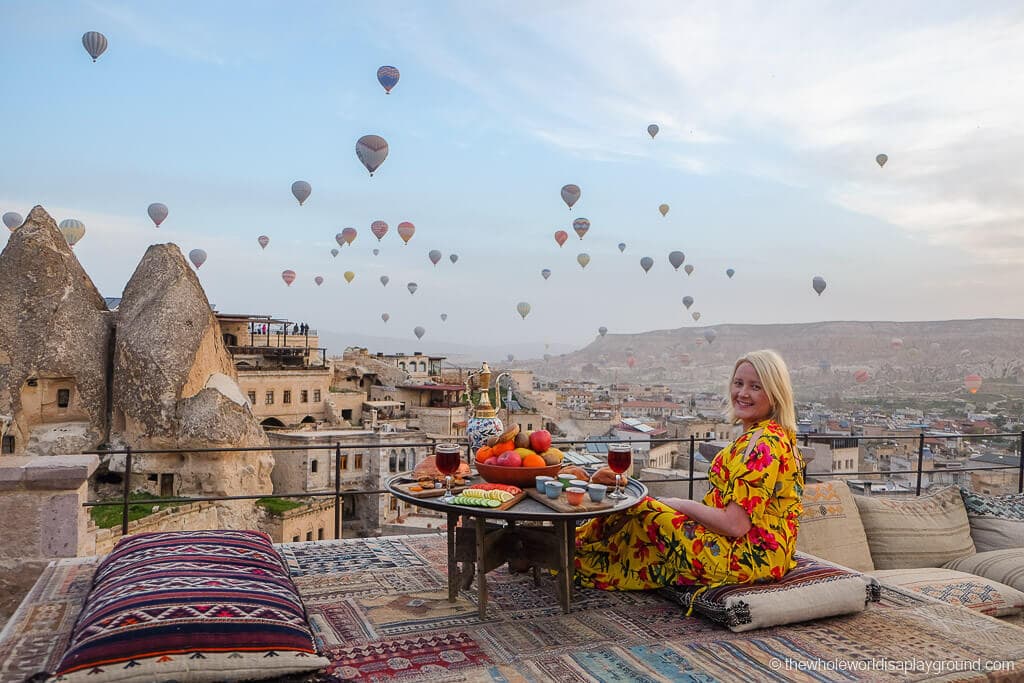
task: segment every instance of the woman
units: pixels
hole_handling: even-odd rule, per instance
[[[732,421],[742,423],[745,432],[716,456],[707,473],[711,487],[701,503],[679,498],[645,499],[626,511],[590,520],[578,529],[576,541],[576,578],[583,586],[609,590],[638,590],[674,585],[701,585],[705,587],[778,579],[795,566],[794,556],[803,485],[803,464],[795,442],[796,422],[789,373],[783,360],[774,350],[753,351],[736,361],[730,384],[728,414]]]

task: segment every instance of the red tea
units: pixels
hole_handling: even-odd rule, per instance
[[[608,465],[611,470],[618,474],[624,473],[631,466],[631,449],[628,447],[622,447],[618,444],[609,445],[608,458]]]
[[[445,475],[452,475],[457,472],[461,463],[461,449],[457,448],[445,448],[439,447],[435,449],[435,463],[438,470]]]

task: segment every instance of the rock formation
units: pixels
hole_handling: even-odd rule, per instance
[[[0,422],[8,423],[1,431],[12,438],[15,454],[51,455],[76,453],[97,448],[106,440],[107,412],[107,361],[112,319],[105,302],[51,218],[41,206],[34,207],[21,228],[12,233],[0,257],[0,357]]]

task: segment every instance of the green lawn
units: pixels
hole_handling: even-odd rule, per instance
[[[119,526],[122,521],[123,508],[120,505],[116,506],[90,507],[90,515],[98,528],[111,528]],[[159,503],[151,503],[143,505],[133,504],[129,505],[129,521],[140,519],[153,513],[153,507]],[[138,492],[129,494],[129,500],[161,499],[160,497],[147,493]],[[160,509],[177,507],[177,505],[166,506],[162,505]]]
[[[277,498],[261,498],[256,501],[257,505],[266,509],[268,513],[274,516],[279,516],[284,512],[301,507],[305,504],[297,500]]]

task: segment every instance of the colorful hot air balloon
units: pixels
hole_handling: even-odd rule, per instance
[[[568,236],[567,232],[563,230],[559,230],[554,233],[554,238],[559,247],[562,247],[567,240]]]
[[[388,224],[382,220],[377,220],[372,222],[370,230],[371,229],[372,234],[378,239],[379,243],[389,230]]]
[[[694,302],[694,298],[691,296],[685,296],[682,298],[682,302],[688,311]]]
[[[380,251],[377,247],[372,250],[372,254],[375,256],[379,255]]]
[[[317,286],[321,286],[324,281],[324,277],[317,275],[314,279],[315,282]]]
[[[108,42],[105,36],[101,33],[94,31],[88,31],[82,37],[82,43],[87,52],[95,63],[99,57],[104,53],[108,46]]]
[[[355,148],[357,156],[362,164],[367,168],[372,178],[373,174],[387,158],[389,149],[388,144],[385,139],[377,135],[365,135],[358,140]]]
[[[442,253],[437,249],[428,251],[428,257],[429,259],[435,267],[440,261],[442,257]]]
[[[880,167],[884,167],[884,166],[888,160],[888,156],[883,153],[876,156],[876,162]]]
[[[415,227],[413,223],[406,221],[400,223],[397,227],[398,234],[405,244],[409,243],[415,232]]]
[[[870,379],[870,375],[867,370],[860,369],[862,370],[857,370],[854,374],[854,378],[856,382],[861,384],[866,382]]]
[[[24,221],[23,217],[18,212],[7,212],[2,215],[2,220],[5,226],[12,232],[22,225]]]
[[[410,293],[412,296],[417,291],[418,287],[417,283],[413,282],[409,282],[407,285],[407,289]]]
[[[684,266],[684,270],[688,276],[692,275],[695,269],[693,265],[691,264],[687,264]]]
[[[452,264],[458,263],[457,262],[459,258],[458,254],[453,253],[451,254],[450,254],[449,258]]]
[[[652,139],[657,135],[660,129],[657,124],[651,124],[647,127],[647,131]]]
[[[446,321],[448,317],[447,313],[441,313],[440,315],[440,319],[444,322]]]
[[[894,338],[890,340],[890,345],[893,350],[899,350],[903,348],[904,343],[902,339],[898,338]]]
[[[381,318],[384,323],[387,323],[390,318],[389,314],[385,312],[381,314]]]
[[[60,222],[59,229],[69,246],[74,247],[81,239],[84,235],[86,231],[84,223],[76,219],[65,219]]]
[[[197,270],[207,261],[207,253],[202,249],[194,249],[189,252],[188,257],[191,262]]]
[[[632,355],[627,358],[627,364],[629,368],[634,368],[636,363],[636,358]]]
[[[725,271],[728,278],[732,279],[735,273],[735,269],[729,268]]]
[[[649,272],[654,263],[653,258],[645,256],[640,259],[640,265],[646,274]]]
[[[526,302],[518,302],[516,309],[521,316],[524,320],[531,311],[531,305]]]
[[[344,247],[346,243],[345,236],[340,232],[335,235],[335,239],[339,247]]]
[[[350,227],[345,227],[340,234],[345,244],[351,245],[357,236],[357,229]]]
[[[377,78],[382,87],[385,89],[386,94],[390,94],[391,89],[398,83],[400,76],[400,72],[396,67],[386,65],[380,67],[377,71]]]
[[[422,339],[425,333],[425,329],[421,326],[414,327],[414,333],[417,339]]]
[[[618,246],[620,253],[624,252],[626,248],[626,243],[619,243]]]
[[[390,278],[386,275],[382,275],[379,279],[382,285],[386,287],[389,282]]]
[[[669,205],[664,203],[658,206],[659,210],[659,211],[663,217],[666,216],[670,209]]]
[[[602,326],[598,328],[599,336],[603,337],[606,335],[608,330],[605,326]]]
[[[329,251],[332,255],[332,257],[337,257],[339,253],[339,251],[337,248],[333,248]]]
[[[678,271],[679,267],[682,265],[685,260],[685,256],[683,252],[677,250],[669,253],[668,259],[674,270]]]
[[[589,264],[590,260],[590,256],[585,253],[580,253],[577,257],[577,261],[581,267],[585,269],[588,264]]]
[[[579,199],[581,195],[581,190],[576,184],[567,184],[561,188],[561,196],[563,200],[571,210],[574,205]]]
[[[351,283],[354,279],[356,274],[352,271],[347,271],[345,272],[344,272],[343,276],[347,283]]]
[[[574,230],[581,240],[590,228],[590,221],[585,218],[579,218],[573,221],[573,228]]]
[[[270,240],[268,236],[264,235],[260,235],[257,240],[259,245],[260,245],[261,249],[265,249],[269,243]]]
[[[968,374],[964,380],[964,387],[972,394],[976,394],[982,385],[982,376],[975,374]]]
[[[541,274],[543,278],[543,279],[547,280],[550,276],[551,274],[551,270],[546,268],[541,270]]]
[[[167,217],[169,213],[167,206],[161,203],[153,203],[148,206],[147,212],[149,216],[154,223],[155,227],[159,228],[161,224]]]
[[[282,272],[281,277],[285,284],[290,287],[296,278],[296,274],[295,271],[289,269]]]
[[[311,185],[305,181],[300,180],[293,182],[291,189],[293,195],[298,201],[301,207],[304,203],[304,202],[311,194]]]
[[[812,280],[812,287],[816,293],[820,296],[827,286],[826,282],[823,277],[819,276],[814,276]]]
[[[703,334],[704,338],[710,346],[717,337],[717,332],[713,329],[709,329],[705,330]]]
[[[691,313],[691,317],[695,322],[700,320],[701,316],[700,312],[694,311],[696,312]]]

